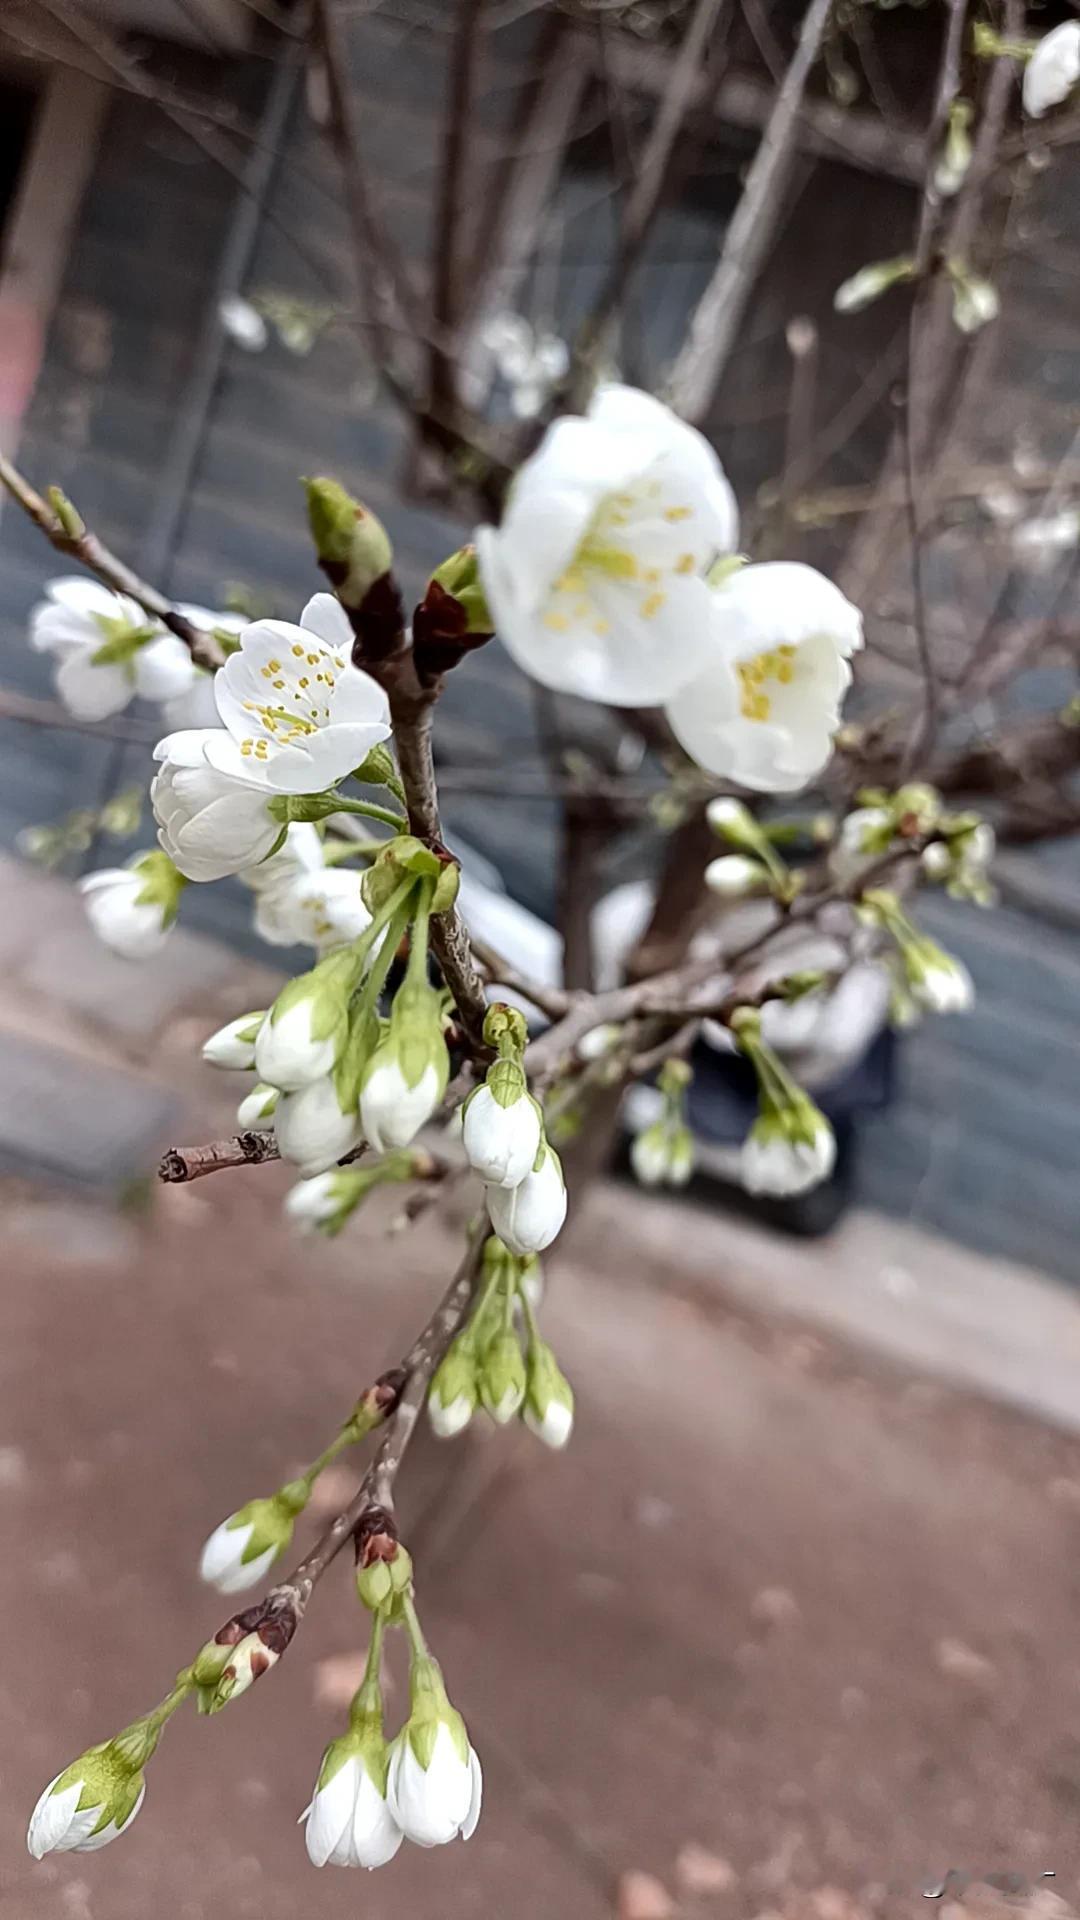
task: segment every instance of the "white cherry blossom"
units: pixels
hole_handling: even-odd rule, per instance
[[[1052,108],[1062,103],[1080,80],[1080,22],[1069,20],[1055,27],[1039,41],[1025,67],[1022,86],[1022,98],[1025,111],[1032,117],[1040,117]]]
[[[163,702],[182,694],[192,686],[198,673],[184,644],[149,617],[131,598],[115,594],[95,580],[74,576],[55,579],[46,586],[46,599],[31,612],[30,644],[37,650],[53,655],[55,685],[61,701],[76,718],[93,721],[103,719],[121,711],[136,696]]]
[[[269,811],[274,792],[238,773],[231,774],[210,764],[205,751],[207,741],[223,739],[219,731],[194,729],[168,735],[154,750],[161,767],[151,784],[150,799],[159,829],[159,841],[180,872],[193,881],[212,881],[254,865],[270,852],[281,833],[281,822]]]
[[[802,563],[776,562],[742,567],[714,590],[710,661],[669,703],[666,716],[685,751],[706,771],[758,791],[793,791],[806,785],[827,763],[851,674],[849,656],[862,645],[862,616],[831,581]]]
[[[215,700],[225,732],[210,733],[203,746],[208,764],[229,775],[243,775],[279,794],[319,793],[359,767],[371,749],[390,735],[387,695],[369,675],[351,665],[352,633],[342,607],[331,594],[316,594],[304,609],[299,626],[276,620],[259,620],[242,629],[240,649],[230,655],[214,679]]]
[[[708,657],[710,646],[706,570],[718,555],[731,552],[737,536],[737,509],[720,463],[705,439],[652,396],[611,384],[598,389],[586,416],[557,420],[515,479],[501,526],[477,531],[477,548],[483,585],[499,636],[524,672],[555,690],[626,706],[652,705],[670,697]]]

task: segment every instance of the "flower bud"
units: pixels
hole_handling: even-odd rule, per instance
[[[572,1389],[558,1366],[552,1349],[544,1341],[535,1341],[530,1349],[527,1366],[527,1387],[521,1415],[529,1429],[548,1446],[560,1451],[568,1442],[572,1433],[574,1404]]]
[[[512,1189],[490,1186],[486,1189],[488,1211],[494,1231],[514,1254],[524,1257],[544,1251],[556,1238],[566,1218],[567,1196],[559,1157],[546,1141],[541,1145],[536,1164],[519,1185]]]
[[[388,1808],[386,1792],[390,1751],[382,1731],[381,1711],[351,1716],[349,1731],[326,1747],[312,1800],[301,1819],[306,1822],[305,1839],[309,1858],[318,1868],[328,1864],[374,1869],[389,1862],[397,1853],[405,1836]]]
[[[136,1762],[118,1741],[107,1741],[91,1748],[51,1781],[39,1798],[30,1819],[27,1836],[28,1850],[37,1861],[52,1851],[98,1851],[126,1830],[140,1809],[145,1792],[141,1753]],[[156,1738],[145,1742],[145,1759],[152,1753]]]
[[[830,1177],[835,1161],[835,1138],[830,1124],[806,1095],[784,1107],[765,1108],[756,1120],[742,1149],[741,1176],[744,1187],[750,1194],[786,1197],[805,1191]]]
[[[299,1166],[306,1175],[317,1175],[329,1170],[359,1143],[361,1135],[356,1111],[343,1111],[335,1076],[328,1074],[294,1092],[281,1094],[272,1122],[281,1157]]]
[[[507,1057],[521,1056],[528,1043],[528,1024],[520,1010],[505,1003],[498,1002],[491,1005],[486,1012],[483,1028],[483,1037],[487,1045]]]
[[[387,841],[362,877],[362,892],[365,905],[373,915],[399,890],[404,880],[431,880],[435,882],[430,911],[436,914],[447,911],[456,901],[460,877],[459,865],[448,855],[435,853],[416,836],[404,834]]]
[[[295,1092],[331,1073],[348,1032],[348,999],[356,972],[356,961],[349,950],[336,951],[311,970],[292,979],[278,996],[259,1030],[255,1045],[255,1065],[261,1079],[284,1092]]]
[[[264,1083],[258,1083],[240,1103],[237,1110],[237,1123],[240,1131],[265,1131],[273,1128],[274,1117],[279,1098],[278,1090]]]
[[[460,606],[465,616],[462,633],[488,637],[494,633],[494,623],[486,601],[480,574],[475,546],[470,544],[461,548],[434,569],[430,579]]]
[[[321,477],[304,480],[309,521],[319,563],[346,608],[359,609],[373,586],[391,571],[393,552],[387,532],[374,514],[351,498],[343,487],[331,479]]]
[[[844,313],[857,312],[868,306],[896,284],[910,280],[916,264],[910,255],[864,266],[840,285],[833,295],[833,305],[836,311]]]
[[[706,808],[706,819],[713,832],[733,846],[755,848],[760,836],[760,829],[754,817],[742,802],[730,796],[720,796],[710,800]]]
[[[279,1660],[281,1649],[266,1640],[258,1629],[245,1635],[229,1648],[229,1656],[213,1689],[207,1698],[205,1711],[215,1713],[245,1692]]]
[[[721,898],[736,899],[767,889],[769,882],[769,876],[757,861],[742,855],[732,854],[714,859],[706,866],[704,877],[706,886]]]
[[[356,1582],[358,1595],[362,1603],[373,1612],[377,1612],[391,1600],[395,1591],[389,1564],[384,1559],[375,1559],[368,1565],[358,1570]]]
[[[232,1070],[249,1070],[255,1066],[255,1042],[266,1016],[264,1012],[242,1014],[210,1036],[202,1046],[202,1057],[207,1063],[220,1068]]]
[[[517,1335],[510,1329],[497,1334],[488,1345],[480,1363],[478,1374],[481,1403],[498,1425],[508,1424],[521,1409],[526,1389],[526,1370]]]
[[[454,1340],[434,1374],[429,1387],[427,1403],[430,1425],[438,1438],[450,1438],[464,1430],[471,1420],[478,1401],[477,1366],[472,1342],[468,1329]]]
[[[464,1150],[471,1167],[486,1184],[509,1189],[518,1186],[530,1172],[539,1151],[542,1129],[540,1110],[528,1092],[524,1070],[512,1059],[499,1059],[489,1070],[484,1084],[470,1095],[464,1108],[463,1133]]]
[[[135,960],[147,958],[160,951],[176,920],[180,894],[187,882],[164,852],[156,851],[139,855],[129,867],[104,869],[84,877],[78,883],[92,927],[103,944],[122,957]]]
[[[291,1542],[296,1516],[307,1504],[308,1490],[304,1482],[291,1482],[270,1498],[257,1498],[248,1502],[217,1527],[205,1544],[200,1563],[200,1577],[225,1595],[239,1592],[260,1583]]]
[[[386,1033],[370,1057],[364,1071],[360,1094],[360,1128],[370,1145],[378,1152],[409,1145],[421,1127],[431,1118],[443,1095],[449,1075],[449,1057],[442,1029],[441,1008],[438,994],[424,982],[403,984],[395,997]]]
[[[479,1760],[469,1741],[464,1721],[448,1701],[436,1661],[415,1659],[410,1676],[411,1712],[408,1720],[391,1745],[387,1785],[387,1803],[396,1822],[407,1838],[424,1848],[448,1843],[459,1834],[467,1840],[475,1829],[481,1809],[482,1775]]]
[[[340,1231],[355,1209],[371,1188],[370,1170],[335,1167],[300,1182],[290,1190],[285,1199],[284,1209],[289,1219],[303,1233],[320,1232],[332,1238]]]

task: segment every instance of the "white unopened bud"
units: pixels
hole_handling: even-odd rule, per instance
[[[284,1092],[294,1092],[331,1073],[348,1033],[348,999],[357,969],[349,951],[332,954],[312,970],[291,980],[275,1001],[259,1031],[255,1049],[255,1064],[261,1079]]]
[[[387,1797],[392,1815],[406,1837],[421,1847],[443,1845],[457,1837],[470,1838],[479,1819],[482,1796],[482,1774],[479,1760],[469,1741],[464,1721],[447,1700],[435,1661],[415,1660],[410,1678],[412,1709],[409,1719],[391,1745]]]
[[[360,1143],[361,1133],[356,1111],[343,1112],[334,1075],[328,1074],[295,1092],[282,1094],[274,1115],[274,1131],[281,1157],[299,1166],[307,1174],[319,1174],[331,1168]]]
[[[37,1861],[50,1852],[93,1852],[110,1843],[130,1826],[141,1806],[146,1787],[141,1769],[133,1765],[111,1740],[92,1748],[50,1782],[37,1801],[29,1823],[26,1846]]]
[[[263,1131],[272,1129],[279,1096],[278,1090],[264,1083],[258,1083],[240,1103],[237,1110],[237,1125],[241,1131]]]
[[[794,1107],[762,1112],[743,1145],[740,1170],[743,1185],[750,1194],[789,1197],[807,1190],[829,1178],[835,1162],[835,1137],[827,1120],[805,1096]]]
[[[377,1152],[408,1147],[421,1127],[432,1117],[445,1091],[449,1073],[449,1058],[442,1029],[438,995],[425,984],[404,984],[395,998],[386,1034],[373,1051],[364,1070],[360,1092],[361,1132]]]
[[[313,1799],[301,1818],[306,1821],[305,1841],[310,1860],[319,1868],[327,1864],[374,1869],[389,1862],[396,1855],[405,1837],[390,1811],[386,1796],[388,1749],[380,1731],[368,1727],[359,1734],[350,1732],[330,1744],[324,1755]]]
[[[707,865],[704,876],[706,886],[719,897],[731,899],[744,897],[768,886],[768,875],[757,861],[742,855],[732,854],[716,858]]]
[[[527,1369],[527,1389],[521,1415],[529,1428],[545,1445],[559,1451],[567,1445],[573,1428],[574,1406],[572,1389],[558,1366],[551,1348],[545,1342],[537,1341],[530,1350]]]
[[[507,1189],[518,1186],[531,1170],[541,1143],[541,1117],[536,1103],[527,1092],[524,1071],[513,1061],[499,1060],[490,1068],[484,1085],[475,1090],[466,1103],[463,1124],[463,1146],[470,1165],[485,1183]]]
[[[494,1231],[514,1254],[523,1257],[544,1251],[556,1238],[566,1218],[567,1198],[560,1160],[546,1141],[541,1150],[540,1162],[517,1187],[511,1189],[487,1187],[488,1211]]]
[[[140,960],[160,952],[175,922],[180,894],[186,882],[164,852],[152,852],[140,856],[128,867],[103,869],[78,881],[90,923],[102,943],[125,959]]]
[[[255,1042],[266,1016],[263,1011],[241,1015],[211,1035],[202,1046],[202,1058],[209,1064],[227,1070],[250,1070],[255,1064]]]

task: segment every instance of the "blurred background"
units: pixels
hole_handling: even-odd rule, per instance
[[[1000,839],[993,913],[935,896],[920,917],[974,975],[975,1011],[895,1038],[873,987],[796,1042],[842,1143],[838,1177],[810,1206],[753,1210],[731,1176],[746,1092],[703,1046],[693,1100],[703,1170],[685,1199],[639,1193],[623,1179],[619,1143],[551,1263],[550,1328],[579,1395],[579,1429],[567,1458],[537,1460],[526,1438],[423,1451],[403,1493],[435,1643],[489,1772],[489,1812],[471,1845],[364,1880],[311,1872],[292,1824],[360,1672],[351,1598],[328,1581],[286,1664],[235,1717],[172,1728],[132,1837],[100,1858],[25,1862],[21,1823],[58,1764],[151,1702],[216,1620],[194,1567],[215,1521],[319,1449],[328,1415],[405,1346],[455,1245],[435,1214],[401,1235],[377,1212],[332,1246],[289,1239],[276,1166],[172,1190],[152,1184],[163,1147],[232,1130],[230,1094],[197,1057],[209,1029],[268,996],[291,956],[259,946],[240,885],[189,889],[167,954],[137,969],[95,944],[71,881],[151,840],[145,792],[158,716],[138,707],[96,729],[64,724],[27,622],[49,579],[69,570],[11,503],[0,505],[0,992],[4,1319],[0,1498],[9,1509],[1,1914],[65,1920],[142,1914],[151,1900],[179,1919],[338,1913],[712,1915],[828,1920],[914,1913],[948,1868],[1050,1878],[1012,1908],[1066,1915],[1077,1901],[1080,1181],[1076,581],[1080,528],[1075,112],[1045,129],[1021,122],[1016,85],[965,53],[965,81],[997,128],[960,210],[965,267],[994,286],[1001,316],[969,336],[947,323],[927,391],[920,565],[943,711],[931,777],[991,813]],[[318,583],[297,479],[328,472],[372,506],[390,530],[407,601],[493,504],[488,445],[525,447],[583,361],[655,388],[678,358],[768,138],[805,9],[788,1],[338,2],[315,19],[272,0],[7,0],[0,16],[0,447],[37,485],[60,484],[104,542],[175,599],[293,618]],[[908,251],[923,192],[945,7],[835,5],[744,263],[736,320],[698,413],[740,496],[746,550],[824,566],[867,612],[856,746],[821,809],[896,769],[893,737],[923,685],[896,427],[909,346],[909,293],[837,313],[835,290],[861,267]],[[670,783],[667,741],[645,721],[537,694],[494,643],[449,676],[436,731],[445,819],[491,941],[537,977],[604,984],[656,957],[664,905],[711,843]],[[379,317],[387,275],[453,326],[454,431],[395,394],[431,342]],[[1037,33],[1069,14],[1052,6],[993,24]],[[363,175],[341,165],[342,94]],[[1005,1894],[968,1891],[962,1910],[999,1912]],[[334,1470],[328,1514],[352,1484]]]

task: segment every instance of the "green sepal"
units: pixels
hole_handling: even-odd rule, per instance
[[[90,656],[92,665],[129,665],[138,651],[152,640],[161,636],[163,629],[153,621],[134,625],[122,615],[114,616],[94,613],[93,620],[105,638]]]
[[[386,843],[362,878],[362,897],[370,913],[375,914],[407,878],[435,881],[431,909],[435,913],[447,912],[456,899],[459,882],[459,869],[456,862],[436,854],[414,835],[399,835]]]
[[[526,1077],[523,1068],[514,1060],[503,1058],[496,1061],[488,1070],[485,1084],[500,1108],[507,1109],[515,1105],[523,1098],[528,1097]]]
[[[406,805],[406,798],[393,755],[385,744],[378,744],[369,751],[362,763],[353,772],[352,776],[360,785],[385,786],[402,805]]]
[[[527,1385],[525,1364],[517,1334],[511,1329],[505,1329],[495,1334],[486,1348],[479,1371],[479,1393],[481,1404],[492,1414],[499,1412],[509,1398],[514,1401],[513,1411],[517,1411],[523,1401]]]
[[[176,919],[180,894],[189,883],[186,877],[180,873],[166,853],[160,849],[146,853],[133,863],[132,870],[141,876],[143,883],[134,903],[160,906],[164,926],[171,926]]]
[[[357,1111],[364,1070],[380,1041],[381,1023],[374,1009],[354,1006],[350,1012],[346,1040],[333,1069],[333,1078],[339,1106],[344,1115]]]
[[[296,795],[290,794],[276,794],[267,801],[267,810],[271,816],[287,825],[294,822],[317,822],[341,811],[341,797],[335,790],[327,789],[317,793]]]
[[[410,1717],[403,1731],[421,1767],[426,1771],[430,1764],[440,1724],[448,1728],[456,1750],[463,1764],[468,1762],[469,1744],[464,1720],[451,1704],[446,1693],[438,1663],[429,1655],[414,1658],[410,1671]]]
[[[424,981],[406,982],[399,988],[391,1010],[388,1035],[378,1051],[388,1050],[396,1060],[406,1084],[411,1088],[417,1085],[429,1065],[434,1067],[439,1084],[439,1098],[445,1089],[449,1076],[449,1055],[442,1029],[441,998],[438,992]]]

